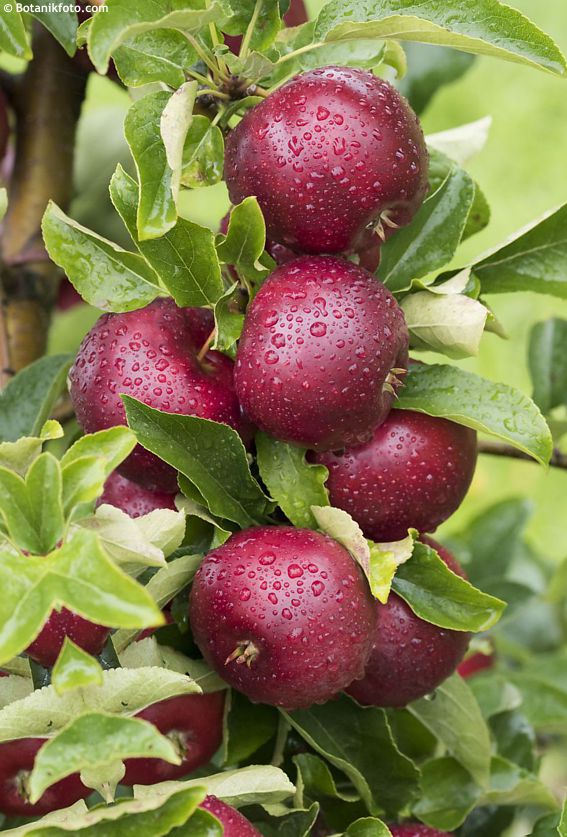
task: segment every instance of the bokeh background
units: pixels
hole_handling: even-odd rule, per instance
[[[464,77],[439,91],[422,116],[425,133],[433,133],[490,115],[493,120],[488,145],[466,166],[485,192],[492,209],[491,223],[483,232],[464,243],[455,262],[463,264],[496,244],[549,209],[567,201],[567,82],[542,72],[490,58],[478,58]],[[441,538],[462,528],[471,517],[501,499],[520,495],[533,501],[534,512],[528,527],[528,538],[539,553],[557,562],[567,556],[567,472],[543,469],[534,464],[483,456],[480,461],[471,491],[460,511],[438,532]],[[71,212],[77,219],[105,235],[127,244],[121,223],[108,204],[107,186],[117,160],[129,165],[129,154],[122,137],[122,123],[129,96],[109,80],[92,76],[80,128],[76,175],[76,197]],[[485,376],[531,391],[527,360],[528,335],[534,323],[552,316],[567,317],[567,301],[528,293],[494,296],[487,298],[510,336],[506,342],[491,334],[485,335],[479,357],[461,362],[464,367]],[[515,5],[555,38],[563,51],[567,52],[567,0],[512,0]],[[84,306],[57,314],[51,331],[50,351],[73,350],[98,314]],[[200,222],[214,226],[229,206],[224,184],[195,192],[185,202],[183,213]],[[322,0],[306,0],[312,16],[323,4]]]

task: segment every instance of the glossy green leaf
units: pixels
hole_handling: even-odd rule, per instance
[[[361,818],[352,823],[345,832],[345,837],[390,837],[391,833],[387,826],[380,820],[373,818]]]
[[[134,159],[138,178],[139,190],[136,225],[138,240],[143,241],[160,237],[173,227],[177,220],[176,197],[176,181],[168,159],[160,128],[162,114],[172,95],[165,91],[157,91],[142,98],[133,103],[127,113],[124,124],[124,133]]]
[[[102,494],[106,477],[106,470],[104,460],[94,456],[89,456],[75,460],[62,469],[63,506],[65,517],[70,517],[77,508],[83,504],[91,504]]]
[[[545,214],[543,218],[518,233],[515,239],[494,251],[474,265],[472,269],[480,281],[483,293],[497,293],[517,291],[530,291],[567,298],[567,236],[565,232],[567,223],[567,203],[555,211]]]
[[[137,240],[136,217],[138,202],[138,192],[136,183],[119,165],[112,178],[110,186],[111,199],[141,253],[154,270],[179,306],[208,306],[217,302],[224,292],[219,263],[215,248],[213,232],[180,217],[174,227],[158,239],[143,241]]]
[[[318,40],[338,40],[355,37],[391,38],[437,44],[483,55],[489,55],[537,67],[562,75],[566,68],[565,59],[554,41],[520,12],[495,0],[466,0],[456,3],[441,3],[431,0],[420,2],[413,0],[359,0],[354,8],[348,0],[331,0],[318,16],[315,33]]]
[[[273,707],[262,704],[253,704],[241,693],[232,690],[229,710],[226,723],[226,752],[225,761],[227,765],[234,765],[249,760],[257,750],[275,736],[278,724],[278,711]]]
[[[83,299],[95,307],[103,310],[117,312],[134,310],[150,303],[160,292],[157,276],[141,256],[127,251],[76,223],[62,212],[54,203],[50,202],[43,217],[42,226],[44,240],[51,259],[60,266]]]
[[[272,506],[269,500],[251,474],[244,446],[237,432],[227,425],[192,416],[175,415],[155,410],[128,396],[123,396],[128,422],[142,445],[181,472],[194,484],[205,499],[212,514],[231,520],[244,528],[262,522]]]
[[[495,436],[522,450],[543,464],[548,463],[552,449],[552,441],[549,429],[538,408],[526,395],[506,384],[496,383],[454,366],[436,365],[413,365],[404,381],[405,386],[394,406],[450,419],[482,432]]]
[[[396,542],[390,542],[376,543],[368,541],[370,551],[368,565],[368,578],[372,594],[383,604],[387,603],[395,574],[399,566],[411,558],[414,548],[414,534],[410,533],[406,538]]]
[[[212,185],[220,181],[223,175],[224,155],[224,141],[222,132],[217,125],[212,125],[210,120],[206,117],[201,115],[195,115],[185,139],[181,177],[181,185],[191,188],[195,188]]]
[[[156,82],[161,82],[175,89],[185,82],[184,69],[195,63],[196,54],[182,33],[173,29],[157,29],[144,32],[126,40],[113,52],[113,59],[119,76],[126,86],[135,87]]]
[[[136,438],[128,427],[117,426],[82,436],[69,447],[61,458],[61,465],[64,469],[77,460],[97,456],[104,465],[105,473],[107,477],[123,462],[136,446]]]
[[[53,549],[62,536],[64,525],[62,497],[62,478],[59,462],[49,453],[42,453],[33,461],[26,474],[25,479],[4,468],[0,468],[0,515],[3,519],[12,542],[22,549],[38,555],[44,555]]]
[[[490,772],[491,748],[490,733],[476,700],[466,682],[459,675],[453,675],[436,688],[433,699],[423,698],[408,704],[408,711],[430,730],[449,752],[472,776],[481,787],[488,787]]]
[[[442,353],[449,357],[457,359],[477,355],[488,315],[488,309],[480,302],[461,293],[449,294],[437,294],[425,291],[407,295],[401,303],[410,334],[410,344],[412,348],[429,350]]]
[[[95,685],[101,685],[103,681],[103,674],[101,666],[97,660],[74,643],[66,636],[63,646],[52,671],[52,683],[57,693],[62,694],[69,690]]]
[[[421,788],[422,794],[413,811],[422,821],[435,828],[445,831],[455,829],[462,824],[468,814],[479,801],[482,795],[482,790],[475,782],[469,773],[452,757],[442,757],[428,762],[422,766]]]
[[[296,446],[279,441],[259,431],[256,437],[257,462],[262,480],[286,516],[297,527],[317,528],[317,521],[312,513],[311,506],[325,506],[329,504],[328,494],[325,485],[329,472],[325,466],[311,464],[306,461],[306,451]]]
[[[215,326],[216,332],[213,348],[228,354],[233,358],[236,353],[236,345],[243,328],[245,315],[241,309],[243,305],[243,296],[239,285],[236,281],[221,297],[216,303],[214,307]]]
[[[43,25],[54,37],[61,45],[70,57],[74,55],[77,47],[76,38],[78,23],[76,11],[72,10],[69,5],[66,10],[62,9],[52,10],[41,10],[41,3],[32,12],[33,17],[40,21]]]
[[[262,265],[259,260],[264,251],[266,236],[265,222],[256,198],[248,197],[231,211],[226,235],[218,246],[218,255],[221,261],[235,267],[240,275],[253,281],[259,281],[265,278],[268,272]]]
[[[346,774],[357,790],[371,813],[384,809],[389,814],[394,814],[405,807],[416,796],[419,773],[412,761],[401,753],[396,746],[384,711],[377,708],[362,708],[344,694],[327,704],[283,714],[306,742],[338,769]]]
[[[350,789],[346,792],[338,788],[335,779],[327,762],[312,753],[306,752],[294,756],[293,761],[298,771],[296,799],[299,798],[303,805],[303,797],[307,796],[312,799],[330,798],[350,802],[358,800],[360,795]]]
[[[397,86],[410,103],[415,112],[419,114],[425,109],[434,95],[443,85],[452,83],[458,79],[470,69],[475,59],[471,54],[462,53],[449,48],[411,42],[406,42],[404,46],[408,60],[408,70]]]
[[[249,47],[254,50],[266,50],[277,36],[281,23],[280,4],[276,2],[262,2],[258,3],[254,0],[230,0],[229,5],[232,13],[224,25],[224,31],[228,34],[244,34],[252,20],[252,29]]]
[[[183,674],[160,668],[145,667],[136,669],[116,668],[103,672],[103,682],[100,687],[81,690],[73,689],[59,695],[52,685],[36,690],[19,701],[14,702],[0,710],[0,741],[29,737],[42,737],[51,736],[71,723],[87,711],[108,713],[117,716],[132,716],[148,706],[177,695],[197,693],[201,690],[191,679]]]
[[[38,752],[30,778],[30,800],[34,803],[41,797],[45,790],[56,782],[76,772],[87,771],[89,776],[97,779],[91,786],[103,791],[106,780],[106,770],[113,762],[136,757],[160,758],[172,764],[179,764],[181,760],[171,741],[160,733],[154,725],[141,719],[124,717],[98,712],[88,712],[78,717],[46,743]]]
[[[210,22],[219,21],[224,17],[224,5],[216,0],[212,1],[206,8],[197,0],[170,0],[165,4],[152,2],[152,0],[139,0],[134,4],[125,0],[119,0],[110,5],[107,12],[95,15],[88,33],[88,44],[90,57],[100,73],[105,74],[110,56],[122,43],[144,32],[162,29],[179,29],[186,32],[192,32],[200,29]]]
[[[0,393],[0,442],[14,442],[23,436],[39,436],[42,427],[48,418],[54,405],[65,387],[66,377],[72,361],[71,355],[58,354],[41,358],[28,366],[12,378]]]
[[[416,541],[411,559],[400,565],[392,583],[392,589],[405,600],[410,607],[420,618],[444,628],[454,630],[478,632],[487,630],[498,621],[506,606],[504,602],[477,589],[464,579],[452,572],[432,547]]]
[[[544,414],[556,407],[562,405],[567,405],[567,320],[556,318],[551,318],[545,321],[537,323],[531,330],[529,345],[529,360],[530,372],[533,384],[533,398]]]
[[[29,43],[29,39],[20,13],[16,8],[16,4],[7,4],[3,6],[0,16],[0,49],[18,58],[30,59],[32,55]]]
[[[462,158],[475,151],[483,140],[486,131],[472,129],[473,133],[471,137],[465,135],[456,139],[443,140],[444,144],[448,147],[457,160],[431,146],[428,147],[429,155],[429,167],[428,174],[430,195],[437,191]],[[478,184],[473,182],[474,191],[472,203],[463,228],[461,241],[477,233],[486,227],[490,219],[490,208],[484,195]],[[464,132],[469,126],[458,126]],[[445,132],[439,136],[444,137]],[[450,130],[447,134],[451,135]]]
[[[69,536],[62,547],[46,557],[26,557],[4,551],[0,565],[0,579],[4,593],[0,605],[0,663],[9,660],[27,647],[38,634],[54,606],[64,605],[90,621],[111,627],[140,628],[162,624],[162,616],[147,591],[124,573],[108,558],[95,534],[80,529]]]
[[[474,200],[475,188],[471,177],[461,168],[454,166],[438,189],[427,198],[409,225],[399,230],[382,245],[378,277],[393,291],[402,291],[409,287],[412,279],[418,278],[446,264],[452,258],[463,235],[464,228]]]

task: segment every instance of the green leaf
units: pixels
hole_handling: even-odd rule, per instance
[[[53,549],[62,536],[64,524],[63,516],[61,474],[59,462],[50,453],[42,453],[33,461],[24,479],[5,468],[0,468],[0,514],[3,518],[10,538],[20,549],[39,555],[44,555]]]
[[[408,70],[397,86],[402,94],[407,98],[415,112],[419,114],[423,112],[436,92],[444,85],[454,82],[466,73],[475,61],[472,55],[459,52],[449,48],[408,42],[403,45],[408,57]]]
[[[258,749],[275,736],[278,724],[278,711],[273,707],[262,704],[253,704],[241,693],[232,690],[229,710],[226,723],[226,751],[225,764],[230,765],[236,765],[250,759]]]
[[[494,383],[462,369],[453,366],[437,365],[413,365],[404,381],[405,386],[394,406],[450,419],[473,429],[493,435],[525,452],[543,464],[548,463],[552,450],[552,441],[550,431],[537,406],[524,394],[506,384]]]
[[[259,431],[256,437],[257,460],[261,478],[286,516],[296,527],[317,528],[318,524],[311,510],[311,506],[326,506],[330,503],[325,485],[329,472],[325,466],[309,464],[306,460],[306,451],[300,448],[275,439]]]
[[[488,787],[490,772],[491,748],[490,732],[474,696],[467,684],[459,675],[453,675],[436,688],[434,699],[423,698],[409,704],[407,708],[444,746],[447,750],[471,775],[481,787]]]
[[[101,712],[119,716],[132,716],[148,706],[177,695],[197,693],[201,690],[191,679],[183,674],[156,667],[145,667],[135,669],[117,668],[103,671],[103,684],[95,688],[70,690],[59,695],[53,685],[35,690],[27,696],[4,707],[0,712],[0,742],[19,738],[52,736],[86,712]]]
[[[73,358],[69,355],[58,354],[41,358],[28,366],[12,378],[0,393],[0,442],[16,442],[21,436],[38,436],[42,427],[48,418],[54,405],[65,387],[66,377]]]
[[[489,719],[518,708],[522,703],[522,697],[518,689],[501,675],[491,671],[487,673],[481,672],[468,679],[468,684],[476,699],[484,718]]]
[[[401,304],[410,334],[410,344],[413,348],[440,352],[449,357],[457,359],[477,355],[488,315],[488,309],[479,301],[461,293],[438,294],[427,291],[410,294],[404,298]]]
[[[275,39],[281,26],[280,11],[280,4],[276,2],[256,2],[256,0],[230,0],[231,17],[224,23],[223,31],[232,35],[245,33],[254,13],[256,14],[249,46],[251,50],[266,50]]]
[[[344,792],[338,788],[335,780],[328,764],[316,755],[306,752],[294,756],[293,761],[298,771],[296,802],[298,796],[302,805],[304,796],[314,799],[320,799],[324,797],[350,802],[356,801],[360,798],[356,792]]]
[[[55,11],[42,11],[39,6],[31,12],[33,16],[42,23],[45,28],[49,31],[65,50],[69,56],[74,56],[77,47],[76,38],[78,24],[77,15],[74,10],[67,10],[59,9]]]
[[[387,826],[380,820],[373,818],[361,818],[352,823],[347,829],[345,833],[345,837],[390,837],[391,833]]]
[[[112,178],[110,186],[111,199],[141,253],[154,270],[179,307],[194,306],[198,307],[212,305],[222,297],[224,290],[218,258],[216,252],[213,232],[185,219],[179,218],[172,229],[157,240],[137,241],[136,217],[138,202],[138,192],[136,183],[119,164]]]
[[[392,583],[392,589],[404,599],[418,617],[447,629],[477,632],[488,630],[498,621],[506,606],[504,602],[477,589],[464,579],[452,572],[432,547],[416,541],[412,556],[408,561],[400,565]]]
[[[557,809],[557,802],[552,792],[533,774],[506,759],[497,756],[492,759],[491,766],[491,779],[490,788],[483,798],[483,802],[487,804],[527,806],[532,805],[553,810]]]
[[[519,690],[522,696],[522,712],[537,731],[550,733],[557,732],[564,733],[567,728],[567,688],[561,683],[555,683],[553,677],[543,673],[527,671],[515,673],[509,678]]]
[[[529,366],[534,389],[533,398],[544,414],[561,405],[567,405],[567,320],[556,318],[552,318],[538,323],[531,329],[529,345]]]
[[[184,68],[188,67],[195,63],[196,54],[183,34],[173,29],[158,29],[144,32],[127,40],[113,52],[113,58],[118,74],[125,85],[129,87],[135,87],[158,82],[162,82],[175,90],[185,82]]]
[[[133,641],[119,656],[120,665],[130,669],[149,668],[158,668],[186,675],[191,678],[203,693],[226,691],[228,686],[202,659],[196,660],[188,657],[184,654],[166,645],[160,644],[155,635]]]
[[[433,828],[452,831],[460,826],[468,814],[481,798],[482,790],[474,781],[470,774],[454,759],[448,757],[443,757],[426,762],[422,767],[421,787],[422,795],[413,810],[418,817]]]
[[[379,278],[393,291],[397,292],[409,288],[412,279],[419,278],[444,265],[452,258],[463,235],[464,228],[473,203],[475,188],[471,177],[462,169],[455,165],[437,190],[427,198],[409,225],[399,230],[383,244],[381,251],[381,260],[378,272]]]
[[[213,349],[221,351],[234,357],[236,353],[236,344],[241,335],[245,316],[241,310],[243,298],[239,283],[235,282],[220,298],[215,304],[214,311],[216,334]]]
[[[46,557],[21,556],[8,552],[2,554],[0,564],[0,578],[3,594],[0,604],[0,664],[11,659],[26,648],[36,638],[54,606],[64,605],[87,620],[111,627],[141,628],[162,624],[163,617],[146,590],[120,570],[106,555],[95,534],[80,529],[69,536],[62,547]]]
[[[433,148],[461,166],[482,150],[486,144],[492,122],[492,116],[487,116],[473,122],[464,124],[438,133],[427,135],[426,140],[428,147]]]
[[[119,0],[110,5],[105,13],[95,15],[88,33],[88,45],[90,57],[101,75],[106,73],[110,56],[122,43],[144,32],[162,29],[179,29],[186,32],[192,32],[200,29],[210,22],[221,21],[224,16],[224,4],[214,0],[205,9],[197,0],[168,0],[166,4],[152,2],[152,0],[142,0],[133,4],[124,0]]]
[[[138,239],[142,241],[160,237],[173,227],[177,220],[176,195],[176,180],[168,159],[160,128],[162,115],[172,95],[165,91],[158,91],[135,101],[127,112],[124,124],[124,133],[134,159],[139,182],[139,196],[136,222]]]
[[[70,518],[77,509],[84,504],[91,504],[102,494],[106,477],[105,461],[94,456],[89,456],[75,460],[62,469],[63,489],[63,509],[66,518]]]
[[[135,797],[141,799],[152,798],[165,799],[182,787],[205,787],[208,794],[216,796],[228,804],[238,808],[253,804],[271,805],[282,801],[293,795],[295,789],[288,777],[281,769],[271,765],[258,765],[219,773],[200,778],[187,780],[180,782],[169,782],[149,786],[135,785]]]
[[[27,59],[31,59],[32,53],[30,48],[29,39],[20,12],[17,11],[15,4],[5,4],[2,9],[2,14],[0,14],[0,49],[18,58]]]
[[[181,177],[181,185],[192,188],[214,185],[223,178],[224,153],[224,141],[222,132],[217,125],[212,125],[210,120],[206,116],[195,115],[185,139]]]
[[[545,214],[543,218],[518,233],[517,238],[497,249],[472,267],[475,274],[479,279],[484,293],[498,293],[516,291],[530,291],[553,295],[564,299],[567,298],[567,203],[555,211]]]
[[[181,760],[170,740],[161,734],[153,724],[137,718],[127,718],[99,712],[88,712],[75,719],[55,736],[47,741],[37,754],[30,778],[30,801],[35,804],[49,786],[76,772],[88,771],[90,777],[97,777],[96,784],[90,785],[108,796],[104,791],[108,766],[117,760],[122,761],[127,758],[141,757],[160,758],[172,764],[179,764]],[[110,787],[112,795],[115,788]]]
[[[189,81],[180,86],[170,97],[163,110],[160,121],[160,133],[166,152],[167,162],[173,173],[172,182],[172,191],[176,204],[178,198],[181,179],[182,168],[184,160],[184,148],[187,136],[193,121],[193,110],[198,88],[198,81]]]
[[[82,436],[69,447],[61,458],[61,465],[64,469],[77,460],[97,456],[102,462],[107,477],[123,462],[136,446],[136,438],[128,427],[117,426]]]
[[[52,260],[61,267],[75,288],[88,303],[103,310],[118,312],[134,310],[150,303],[161,292],[154,272],[141,256],[124,250],[117,245],[101,237],[70,219],[51,201],[43,215],[42,228],[45,244]]]
[[[383,604],[387,603],[395,573],[400,565],[410,559],[414,549],[414,536],[411,532],[405,539],[396,542],[378,543],[368,542],[370,551],[369,560],[368,578],[372,594]]]
[[[67,691],[94,685],[103,685],[103,672],[98,661],[70,640],[69,637],[65,637],[63,646],[52,671],[51,680],[56,692],[60,695]]]
[[[394,814],[405,807],[416,795],[419,772],[411,760],[400,752],[395,743],[384,711],[377,708],[362,708],[344,694],[333,701],[307,709],[283,714],[306,742],[338,769],[346,774],[372,814],[384,809],[389,814]]]
[[[128,396],[123,396],[128,423],[143,446],[185,475],[197,488],[206,501],[212,514],[235,522],[243,528],[263,522],[271,507],[269,500],[251,474],[244,446],[237,432],[227,425],[192,416],[175,415],[155,410]]]
[[[318,15],[315,31],[317,40],[338,40],[356,37],[391,38],[437,44],[483,55],[489,55],[540,68],[563,76],[566,69],[565,59],[554,41],[521,13],[495,0],[462,0],[458,3],[441,4],[432,0],[421,2],[414,0],[359,0],[354,8],[348,0],[331,0]]]
[[[239,274],[252,281],[259,281],[265,278],[268,271],[258,262],[264,251],[266,236],[265,222],[256,198],[252,196],[245,199],[231,211],[226,235],[217,248],[219,259],[225,263],[234,266]]]

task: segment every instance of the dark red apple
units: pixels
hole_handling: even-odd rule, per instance
[[[346,260],[321,256],[299,258],[275,270],[263,285],[248,309],[237,353],[235,372],[236,390],[243,409],[255,424],[278,439],[321,450],[334,450],[365,442],[386,417],[394,400],[394,394],[407,365],[408,332],[402,311],[390,292],[371,274]]]
[[[354,681],[346,691],[361,704],[392,708],[402,707],[430,693],[453,673],[466,652],[470,639],[470,634],[438,627],[416,616],[402,598],[392,592],[386,605],[375,601],[376,617],[373,646],[363,679]],[[440,545],[431,539],[423,537],[424,542],[436,549],[441,557],[452,571],[464,577],[464,572],[454,557]]]
[[[364,70],[339,67],[324,67],[300,75],[276,90],[246,114],[226,139],[225,176],[232,204],[237,204],[250,195],[256,195],[265,218],[268,237],[300,253],[339,253],[356,251],[370,231],[380,223],[386,226],[407,224],[421,205],[428,189],[427,151],[419,121],[406,100],[387,82]]]
[[[293,709],[327,701],[363,673],[373,637],[375,614],[373,600],[361,571],[348,552],[334,540],[315,531],[285,527],[258,527],[233,534],[226,543],[207,554],[196,575],[190,597],[189,613],[194,638],[208,663],[231,685],[255,701]]]
[[[496,656],[493,652],[487,654],[483,652],[477,651],[466,657],[459,665],[457,670],[461,677],[465,678],[469,678],[483,671],[489,670],[494,667]]]
[[[262,837],[260,832],[241,814],[237,810],[213,796],[208,795],[199,807],[214,815],[220,822],[223,828],[223,837]]]
[[[71,397],[78,421],[87,433],[126,423],[125,414],[120,395],[126,393],[155,408],[166,412],[198,416],[227,424],[244,433],[249,431],[240,409],[233,385],[233,362],[220,352],[208,351],[200,361],[198,355],[215,325],[211,310],[192,308],[179,309],[171,299],[158,299],[145,308],[127,313],[103,315],[84,338],[69,376]],[[176,470],[139,446],[119,468],[120,473],[148,489],[174,494],[177,489]]]
[[[328,487],[331,505],[344,509],[358,522],[366,536],[376,541],[395,541],[405,537],[410,526],[421,532],[431,532],[454,513],[466,495],[474,474],[477,456],[476,432],[462,425],[416,412],[394,409],[375,431],[372,439],[360,446],[335,453],[319,453],[314,456],[315,461],[326,466],[329,470]]]
[[[122,476],[115,470],[106,480],[103,492],[96,505],[109,504],[120,509],[133,518],[143,516],[154,510],[161,509],[176,510],[175,501],[175,494],[151,490]]]
[[[63,607],[60,611],[53,610],[48,620],[37,637],[26,650],[27,655],[46,668],[54,665],[64,643],[65,637],[69,637],[73,642],[88,653],[96,656],[101,652],[110,633],[109,628],[91,622]]]

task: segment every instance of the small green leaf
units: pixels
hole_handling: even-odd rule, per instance
[[[193,110],[198,88],[197,81],[191,81],[183,84],[172,94],[162,112],[160,122],[160,133],[165,148],[167,162],[173,173],[172,182],[172,191],[176,204],[178,198],[184,155],[184,148],[188,132],[193,121]]]
[[[191,188],[195,188],[213,185],[221,180],[223,175],[224,155],[224,141],[222,132],[217,125],[212,125],[207,117],[200,115],[194,117],[186,137],[183,152],[183,160],[181,176],[181,185]]]
[[[432,0],[359,0],[354,8],[348,0],[331,0],[322,10],[317,20],[315,34],[317,40],[338,40],[356,37],[375,38],[391,38],[437,44],[473,53],[493,56],[543,69],[561,75],[565,74],[566,66],[565,59],[554,41],[520,12],[495,0],[461,0],[457,3],[440,4]]]
[[[312,506],[322,507],[329,504],[328,495],[325,485],[329,472],[325,466],[311,464],[306,461],[306,451],[300,448],[277,440],[259,431],[256,437],[257,460],[261,478],[274,498],[289,520],[297,527],[317,528],[318,523],[311,510]]]
[[[497,622],[506,606],[504,602],[479,590],[451,570],[432,548],[416,541],[412,556],[408,561],[400,565],[392,583],[392,589],[404,599],[417,616],[441,627],[453,630],[478,632],[487,630]]]
[[[526,229],[520,230],[516,238],[502,247],[497,249],[471,268],[480,281],[483,293],[498,293],[518,291],[530,291],[567,298],[567,236],[565,231],[567,223],[567,203],[558,209],[545,215]]]
[[[506,384],[494,383],[457,367],[445,365],[413,365],[404,381],[405,386],[394,406],[401,409],[408,409],[452,420],[472,428],[495,436],[522,450],[543,464],[548,463],[552,450],[552,441],[550,431],[537,406],[524,394]]]
[[[129,39],[114,51],[113,58],[118,74],[125,85],[129,87],[136,87],[157,82],[163,83],[174,89],[182,85],[185,80],[184,68],[194,65],[196,58],[196,54],[183,34],[173,29],[158,29],[144,32]]]
[[[83,504],[91,504],[102,494],[106,477],[105,461],[94,456],[89,456],[76,459],[62,469],[63,489],[63,505],[64,513],[67,518],[71,517],[76,509]]]
[[[41,358],[28,366],[12,378],[0,393],[0,442],[15,442],[22,436],[39,436],[41,429],[48,418],[54,405],[65,387],[66,377],[72,361],[72,356],[59,354]]]
[[[423,277],[430,272],[443,266],[452,258],[463,235],[464,228],[474,200],[475,188],[471,177],[462,169],[455,165],[437,190],[427,198],[409,225],[397,231],[382,247],[378,277],[393,291],[398,292],[409,288],[412,279]]]
[[[213,349],[221,351],[234,357],[236,353],[236,344],[241,335],[245,316],[241,310],[243,298],[239,285],[236,281],[215,304],[214,311],[216,334]]]
[[[492,122],[492,116],[487,116],[473,122],[461,125],[435,134],[431,134],[426,137],[427,145],[442,153],[461,166],[482,150],[486,144]]]
[[[185,219],[179,218],[173,228],[157,240],[139,241],[137,237],[136,218],[138,203],[138,186],[119,164],[112,178],[110,186],[111,199],[141,253],[154,270],[180,307],[213,305],[222,297],[224,290],[219,262],[216,251],[213,232]]]
[[[140,444],[184,474],[197,488],[206,501],[209,509],[213,515],[233,521],[244,528],[263,522],[271,509],[271,503],[251,474],[244,446],[237,432],[227,425],[192,416],[170,414],[155,410],[128,396],[122,396],[129,425],[134,431]]]
[[[358,524],[345,510],[326,505],[324,506],[312,506],[311,511],[319,528],[347,549],[364,571],[368,575],[370,552],[369,544]]]
[[[439,352],[456,359],[477,355],[489,311],[482,303],[463,294],[435,294],[426,290],[406,296],[401,303],[410,334],[410,345],[414,348]]]
[[[490,733],[476,700],[465,681],[456,674],[442,683],[435,691],[434,699],[423,698],[408,704],[408,711],[430,730],[435,737],[445,746],[448,751],[473,777],[480,786],[488,787],[490,772],[491,746]]]
[[[534,389],[533,396],[535,402],[545,414],[560,405],[567,405],[567,319],[551,318],[545,321],[538,323],[532,328],[529,345],[529,366]]]
[[[279,31],[281,24],[280,6],[279,2],[257,2],[253,0],[231,0],[230,6],[232,14],[225,23],[223,29],[228,34],[233,35],[245,33],[251,21],[253,14],[256,14],[249,46],[253,50],[266,50],[275,39]]]
[[[353,790],[344,790],[338,787],[334,777],[328,764],[316,755],[306,752],[293,756],[293,761],[298,771],[298,778],[297,782],[298,790],[297,796],[303,805],[303,796],[315,799],[325,797],[350,802],[359,800],[359,795]]]
[[[160,237],[173,227],[177,220],[176,197],[176,185],[174,173],[168,162],[166,149],[161,135],[160,124],[162,115],[172,95],[165,91],[157,91],[142,98],[132,104],[125,118],[124,129],[125,136],[133,156],[138,176],[139,194],[136,225],[139,240],[143,241]]]
[[[263,280],[268,272],[259,261],[264,251],[266,236],[265,222],[256,198],[248,197],[232,209],[226,236],[221,241],[217,249],[219,259],[226,264],[233,265],[239,274],[253,282]]]
[[[396,542],[384,543],[378,543],[368,542],[370,553],[369,557],[368,578],[372,594],[383,604],[387,603],[395,573],[400,565],[410,559],[414,548],[414,535],[410,533],[405,539]]]
[[[352,823],[345,832],[345,837],[391,837],[391,833],[387,826],[382,821],[375,818],[361,818]]]
[[[172,764],[179,764],[181,760],[170,740],[161,734],[153,724],[137,718],[127,718],[99,712],[89,712],[77,718],[42,746],[37,755],[30,778],[30,800],[33,804],[40,798],[47,788],[69,775],[86,770],[92,778],[97,777],[95,788],[102,791],[107,780],[106,767],[116,760],[138,757],[160,758]]]
[[[0,49],[18,58],[28,59],[32,59],[32,53],[30,48],[28,35],[20,13],[16,8],[16,4],[7,4],[3,6],[2,14],[0,14]]]
[[[134,310],[150,303],[160,292],[157,276],[141,256],[127,251],[76,223],[62,212],[54,203],[50,202],[43,217],[42,228],[45,243],[51,259],[61,267],[80,295],[90,304],[103,310],[118,312]]]
[[[65,50],[69,56],[74,56],[77,47],[76,38],[78,24],[77,15],[72,7],[67,7],[67,11],[61,8],[54,11],[44,10],[39,7],[32,10],[32,15],[43,24],[44,27],[49,31]]]
[[[60,695],[67,691],[94,685],[103,685],[103,674],[102,669],[98,661],[70,640],[69,637],[65,637],[63,646],[52,671],[52,683],[56,691]]]
[[[418,781],[419,773],[413,762],[399,751],[395,743],[384,711],[377,708],[362,708],[344,694],[333,701],[307,709],[283,714],[305,741],[339,770],[346,774],[359,793],[371,813],[378,813],[379,809],[391,814],[397,813],[413,800],[418,791]]]
[[[127,458],[136,445],[136,437],[128,427],[117,426],[82,436],[68,448],[61,459],[61,465],[64,469],[76,460],[96,456],[103,462],[106,478]]]

